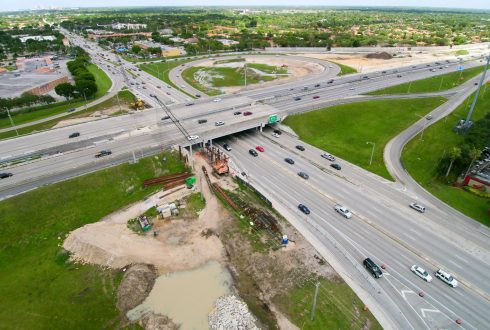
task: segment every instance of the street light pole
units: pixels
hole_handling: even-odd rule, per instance
[[[369,165],[371,166],[373,158],[375,147],[375,143],[373,142],[366,142],[366,144],[372,144],[373,147],[372,148],[370,159]]]
[[[12,127],[15,129],[17,137],[19,135],[18,131],[15,125],[12,117],[11,116],[9,109],[7,107],[7,114],[11,123]]]

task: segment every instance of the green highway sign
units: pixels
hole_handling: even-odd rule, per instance
[[[276,114],[272,114],[274,115],[270,115],[269,118],[268,122],[269,124],[273,124],[277,122],[278,122],[278,115]]]

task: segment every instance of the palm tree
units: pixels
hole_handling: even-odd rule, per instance
[[[476,159],[480,157],[482,151],[474,147],[472,147],[472,148],[469,152],[469,156],[471,159],[471,161],[467,171],[466,172],[465,177],[467,176],[470,170],[472,165]]]
[[[458,147],[453,147],[450,151],[449,153],[450,163],[447,171],[445,176],[447,177],[448,176],[450,172],[452,167],[455,160],[461,157],[461,149]]]

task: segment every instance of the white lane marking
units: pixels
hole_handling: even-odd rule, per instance
[[[433,313],[442,313],[439,310],[435,309],[431,309],[421,308],[420,310],[421,312],[423,317],[426,318],[426,313],[430,312]]]

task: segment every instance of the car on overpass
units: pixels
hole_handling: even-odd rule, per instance
[[[432,280],[432,276],[425,270],[419,266],[418,265],[414,265],[411,267],[411,271],[418,276],[427,282],[431,282]]]
[[[189,142],[190,141],[191,141],[199,139],[199,136],[197,135],[191,135],[187,138]]]
[[[337,170],[341,170],[341,165],[340,165],[336,163],[332,163],[330,166],[335,169]]]
[[[215,126],[221,126],[225,124],[225,122],[223,121],[216,121],[215,124]]]
[[[231,151],[232,149],[226,142],[224,145],[223,143],[223,148],[227,151]]]
[[[311,213],[308,207],[302,204],[299,204],[298,207],[298,209],[302,211],[304,214],[309,215]]]
[[[305,147],[301,145],[296,145],[296,149],[297,149],[301,151],[305,151]]]
[[[342,215],[344,217],[348,219],[352,218],[352,213],[344,206],[340,204],[336,204],[334,207],[334,210],[338,213]]]
[[[3,179],[8,178],[13,176],[13,174],[8,172],[3,172],[5,173],[0,173],[0,179]]]
[[[379,278],[383,276],[383,274],[379,266],[373,261],[369,258],[365,258],[363,262],[364,267],[376,278]]]
[[[410,207],[415,210],[421,213],[424,213],[426,209],[424,206],[415,202],[413,202],[409,204]]]
[[[248,116],[254,114],[250,111],[247,111],[243,113],[244,116]]]
[[[285,158],[284,160],[289,164],[293,165],[295,163],[293,159],[289,158]]]
[[[328,153],[324,153],[320,156],[330,161],[335,161],[335,157],[332,155]]]
[[[240,115],[243,113],[240,111],[236,111],[232,114],[236,115]]]
[[[256,148],[255,149],[261,152],[265,152],[265,151],[264,147],[260,146],[256,146]]]

